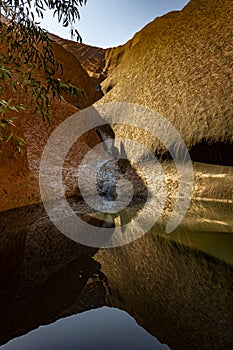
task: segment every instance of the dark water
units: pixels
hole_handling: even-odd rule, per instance
[[[31,349],[126,349],[177,349],[181,350],[210,349],[223,350],[232,349],[233,339],[232,333],[233,325],[233,259],[232,204],[210,203],[193,203],[192,212],[170,236],[166,235],[163,223],[159,222],[144,236],[134,242],[122,247],[107,249],[98,249],[82,246],[61,234],[50,221],[41,204],[0,213],[0,349],[24,350]]]

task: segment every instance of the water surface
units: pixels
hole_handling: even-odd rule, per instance
[[[233,267],[232,204],[210,203],[199,203],[193,203],[190,212],[172,235],[165,235],[165,225],[160,221],[144,236],[132,243],[121,247],[109,249],[98,249],[82,246],[61,234],[50,221],[41,204],[0,213],[0,343],[3,349],[35,349],[39,348],[54,349],[64,348],[65,344],[82,349],[102,348],[121,349],[181,349],[188,350],[231,349],[232,343],[233,315]],[[73,198],[73,205],[79,207],[79,211],[87,215],[85,205]]]
[[[68,317],[46,326],[42,326],[26,335],[13,340],[0,348],[3,350],[39,350],[43,349],[50,350],[63,350],[68,347],[71,350],[75,350],[78,348],[84,350],[90,350],[94,349],[98,350],[107,349],[120,350],[118,349],[153,350],[169,350],[168,346],[162,344],[158,341],[135,322],[135,320],[126,313],[117,309],[112,309],[104,307],[102,308],[88,311],[78,315]]]

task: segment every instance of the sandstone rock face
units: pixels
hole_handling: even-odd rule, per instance
[[[41,201],[39,185],[39,170],[41,157],[47,141],[54,129],[66,119],[77,111],[75,107],[65,101],[54,100],[51,104],[51,109],[53,113],[53,120],[50,126],[39,117],[35,118],[29,111],[24,111],[20,113],[18,131],[23,138],[28,142],[27,151],[24,156],[18,155],[16,158],[12,156],[12,149],[8,147],[1,156],[1,165],[0,169],[1,179],[1,186],[0,190],[1,196],[0,210],[5,210],[26,205],[37,203]],[[66,177],[66,188],[67,194],[76,194],[77,186],[75,179],[69,176],[69,169],[75,165],[78,166],[84,156],[93,146],[99,142],[98,135],[94,131],[88,133],[78,140],[74,147],[66,158],[66,166],[67,174],[63,175]]]
[[[189,149],[194,145],[204,142],[210,144],[219,142],[232,143],[233,123],[232,88],[233,83],[232,68],[233,46],[233,29],[231,23],[233,12],[233,6],[232,1],[226,0],[219,2],[215,0],[200,1],[193,0],[180,12],[170,13],[150,23],[130,41],[122,47],[111,49],[106,52],[107,68],[109,75],[102,84],[102,89],[106,94],[101,102],[124,101],[143,105],[156,111],[169,120],[178,130]],[[119,134],[123,136],[130,136],[131,131],[121,127]]]
[[[115,48],[103,49],[94,48],[55,37],[56,41],[75,55],[91,76],[100,77],[104,80],[101,85],[105,96],[99,103],[122,101],[139,104],[150,108],[161,114],[176,127],[191,152],[192,160],[213,164],[232,165],[232,138],[233,128],[232,87],[233,81],[232,72],[233,40],[231,21],[233,10],[233,6],[231,0],[225,0],[220,3],[215,0],[209,0],[204,3],[199,0],[193,0],[180,12],[175,11],[156,19],[145,27],[124,45]],[[165,154],[165,149],[162,149],[161,144],[154,144],[153,140],[148,140],[147,146],[152,146],[156,153],[161,155]],[[124,128],[118,128],[117,136],[130,137],[134,131]],[[138,133],[137,139],[145,140],[145,136]]]
[[[106,50],[98,47],[94,47],[69,40],[61,38],[53,34],[49,34],[50,38],[60,45],[66,50],[74,55],[88,74],[92,79],[92,81],[99,82],[106,78],[105,66],[106,64]]]
[[[58,72],[57,77],[65,81],[70,81],[74,85],[83,90],[84,94],[84,98],[82,95],[71,97],[66,96],[66,100],[76,106],[77,108],[82,109],[87,107],[91,105],[100,98],[100,94],[96,91],[94,82],[90,78],[87,72],[73,54],[64,48],[58,43],[54,42],[53,45],[54,54],[57,61],[62,64],[63,68],[63,74],[59,73]]]
[[[0,204],[0,210],[17,207],[17,206],[22,204],[21,200],[20,189],[27,187],[27,182],[30,178],[29,171],[29,165],[28,160],[26,154],[17,154],[17,156],[14,154],[15,150],[14,145],[8,143],[3,146],[2,152],[3,151],[0,155],[0,175],[1,179],[0,190],[0,195],[1,199]],[[15,128],[16,129],[15,136],[23,136],[23,129],[19,121],[15,121]],[[22,192],[25,194],[26,189]]]
[[[39,116],[35,118],[31,111],[26,109],[15,114],[16,120],[15,125],[17,132],[15,132],[26,140],[27,146],[24,156],[19,154],[15,157],[13,154],[13,148],[9,143],[5,145],[4,151],[0,156],[0,168],[1,182],[0,191],[1,197],[0,210],[4,210],[40,202],[39,180],[38,174],[41,156],[49,136],[55,128],[67,118],[79,110],[75,107],[82,108],[86,108],[99,98],[99,94],[96,90],[94,85],[87,73],[73,54],[67,51],[57,43],[53,43],[55,59],[63,65],[63,72],[58,72],[57,77],[64,81],[69,81],[74,85],[80,87],[84,92],[84,96],[80,95],[72,97],[65,96],[67,101],[51,100],[52,121],[50,125],[42,120]],[[94,131],[83,137],[76,145],[75,158],[77,164],[80,162],[83,156],[90,148],[92,143],[97,143],[100,141]],[[4,93],[0,96],[7,100],[13,97],[12,103],[18,104],[21,103],[27,108],[31,98],[25,95],[15,96],[9,87],[4,90]],[[67,190],[68,194],[70,190],[70,183],[68,180]],[[72,193],[76,192],[72,183]],[[71,160],[67,159],[68,167]],[[40,74],[38,71],[38,79],[40,79]]]
[[[233,164],[232,153],[233,115],[232,100],[232,90],[233,78],[232,74],[233,36],[231,22],[233,7],[231,0],[225,0],[220,3],[215,0],[209,0],[204,3],[199,0],[192,0],[180,13],[175,11],[156,19],[145,27],[124,45],[104,50],[58,38],[54,36],[54,40],[75,55],[90,75],[104,80],[101,85],[105,95],[100,102],[126,102],[139,104],[150,108],[161,114],[176,127],[191,152],[192,160],[216,164],[229,165]],[[151,146],[160,155],[166,152],[159,143],[155,144],[153,140],[148,140],[147,146]],[[118,128],[117,136],[129,137],[134,131],[124,128]],[[146,137],[138,133],[137,139],[142,140]]]
[[[19,159],[11,166],[6,152],[1,159],[1,172],[3,173],[2,196],[1,210],[38,202],[40,198],[38,184],[38,170],[43,149],[52,131],[64,120],[77,111],[74,106],[83,109],[100,99],[97,104],[109,102],[126,102],[145,106],[165,117],[178,131],[186,144],[194,161],[222,165],[232,165],[233,120],[232,93],[233,78],[232,73],[233,41],[233,29],[231,23],[233,12],[232,0],[224,0],[220,2],[216,0],[192,0],[181,12],[172,12],[151,22],[124,45],[106,50],[65,40],[52,35],[55,56],[64,67],[64,79],[83,89],[86,97],[67,98],[68,102],[52,101],[51,106],[53,114],[52,126],[48,126],[38,119],[34,122],[34,117],[27,111],[20,112],[19,132],[25,135],[28,144],[27,159]],[[113,126],[116,137],[137,139],[163,159],[167,157],[167,151],[164,146],[148,134],[125,126]],[[70,153],[70,166],[74,160],[79,164],[86,152],[100,141],[94,132],[85,135],[80,142],[74,145]],[[77,193],[74,184],[67,182],[67,190],[69,194]],[[96,90],[96,84],[100,83],[105,96]],[[201,183],[198,170],[195,174],[197,184]],[[197,193],[201,195],[200,187],[195,186]],[[202,174],[208,168],[202,167]],[[19,196],[18,187],[22,189]],[[227,173],[232,174],[230,167]],[[223,168],[222,173],[226,172]]]

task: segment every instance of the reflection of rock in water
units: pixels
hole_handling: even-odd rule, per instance
[[[0,338],[1,344],[14,336],[27,332],[40,325],[52,322],[56,319],[108,304],[110,306],[117,307],[130,313],[145,329],[175,350],[194,350],[231,349],[233,320],[233,290],[232,286],[233,272],[232,266],[221,260],[199,252],[195,247],[192,249],[158,236],[164,233],[164,226],[157,224],[151,232],[131,244],[118,248],[99,250],[81,246],[62,235],[51,223],[41,205],[11,211],[0,214],[1,283],[0,288]],[[77,211],[85,213],[87,209],[86,205],[73,200],[73,205]],[[201,211],[205,211],[206,218],[216,210],[204,204]],[[227,207],[219,204],[216,209],[227,211]],[[129,207],[129,216],[135,215],[131,211],[135,207]],[[182,232],[188,236],[188,232]],[[95,260],[91,257],[95,254]]]
[[[233,272],[233,267],[197,251],[156,236],[159,232],[163,232],[164,228],[157,225],[152,232],[129,245],[122,247],[99,251],[96,256],[102,265],[102,270],[108,279],[108,304],[126,311],[135,318],[138,323],[162,342],[167,344],[174,350],[193,350],[232,349],[233,311],[233,290],[232,286]]]
[[[0,223],[0,278],[1,282],[0,289],[0,344],[18,335],[23,334],[43,324],[50,323],[61,317],[62,313],[69,315],[68,310],[76,301],[76,313],[91,309],[94,303],[96,307],[104,305],[104,290],[100,264],[91,257],[96,253],[96,249],[85,248],[63,236],[52,224],[44,211],[43,206],[38,205],[27,208],[23,208],[0,214],[1,218]],[[79,311],[77,304],[81,305]]]

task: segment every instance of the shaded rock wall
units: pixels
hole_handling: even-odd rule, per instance
[[[210,144],[203,142],[202,142],[191,147],[190,152],[190,156],[193,161],[198,161],[204,163],[209,163],[219,165],[229,166],[233,166],[233,144],[220,142]]]
[[[52,120],[51,125],[43,121],[41,117],[33,115],[31,110],[27,109],[31,97],[20,93],[16,96],[12,91],[10,87],[7,87],[1,97],[7,100],[13,97],[12,104],[23,104],[26,108],[15,115],[16,134],[24,138],[28,144],[23,157],[20,153],[16,158],[13,154],[13,148],[10,142],[5,145],[3,154],[0,157],[0,168],[1,182],[0,189],[1,197],[0,210],[4,210],[30,204],[40,202],[39,184],[38,173],[41,156],[45,145],[50,135],[55,128],[67,118],[79,110],[75,106],[82,108],[88,107],[100,97],[89,77],[87,73],[73,54],[67,51],[57,43],[53,43],[55,59],[63,65],[64,70],[57,73],[57,77],[64,81],[69,81],[73,84],[83,89],[85,96],[80,95],[73,97],[65,96],[66,101],[61,101],[57,99],[51,101],[50,109],[52,113]],[[75,150],[76,162],[79,163],[83,157],[90,148],[92,143],[98,143],[98,138],[94,131],[83,137],[77,145],[77,149]],[[40,73],[38,70],[38,79],[41,79]],[[3,52],[8,48],[1,48]],[[74,189],[72,185],[72,193],[74,193]]]
[[[85,96],[79,95],[80,96],[70,97],[66,96],[66,100],[74,105],[79,109],[83,109],[91,105],[101,97],[95,88],[95,85],[84,68],[76,58],[73,53],[72,53],[67,50],[62,46],[56,42],[54,42],[53,45],[54,54],[57,61],[61,63],[64,69],[62,74],[60,73],[56,76],[62,79],[62,80],[69,81],[74,85],[80,88],[84,91]]]
[[[105,54],[106,50],[101,48],[91,46],[72,41],[71,40],[63,39],[53,34],[49,34],[50,38],[60,45],[66,50],[71,53],[76,57],[90,77],[91,77],[93,82],[100,82],[106,78],[106,74],[105,69],[106,61]]]

